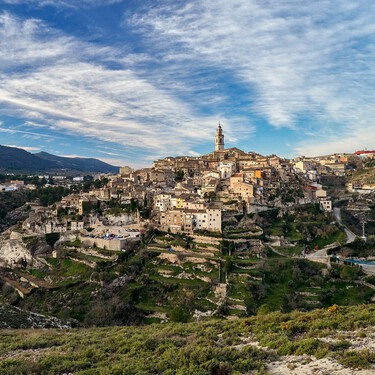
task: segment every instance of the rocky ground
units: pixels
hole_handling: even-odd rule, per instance
[[[317,359],[311,356],[305,355],[301,356],[288,356],[282,357],[279,361],[273,362],[268,365],[268,370],[270,374],[275,375],[347,375],[371,375],[375,374],[375,368],[366,370],[352,369],[345,368],[332,358],[327,358]]]
[[[369,369],[346,368],[331,357],[322,358],[318,359],[313,356],[307,355],[297,356],[289,355],[287,356],[282,356],[279,360],[268,364],[268,369],[271,374],[278,375],[298,375],[302,374],[307,375],[370,375],[375,374],[375,364]],[[334,343],[339,341],[338,338],[344,338],[350,343],[350,347],[348,349],[358,353],[362,351],[368,351],[375,354],[375,327],[365,329],[351,332],[350,331],[342,332],[339,331],[335,333],[336,338],[320,338],[321,341]]]
[[[8,329],[31,328],[54,328],[65,329],[70,328],[74,325],[73,321],[68,322],[64,322],[56,318],[22,310],[16,307],[5,305],[0,304],[0,329]]]

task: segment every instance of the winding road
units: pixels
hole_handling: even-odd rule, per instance
[[[329,245],[328,245],[321,249],[314,252],[310,254],[306,254],[306,258],[315,261],[320,262],[327,263],[329,257],[326,251],[337,246],[337,244],[335,243]],[[354,241],[356,237],[356,235],[345,226],[342,224],[341,213],[341,209],[337,207],[334,208],[334,213],[336,220],[340,226],[342,226],[347,236],[346,243],[350,243]]]
[[[346,243],[350,243],[354,241],[356,237],[356,235],[345,226],[342,223],[341,214],[341,210],[339,207],[335,207],[334,210],[334,214],[338,223],[344,227],[344,230],[347,236],[347,239]]]

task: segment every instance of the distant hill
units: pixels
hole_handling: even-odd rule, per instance
[[[62,157],[43,152],[32,154],[22,149],[13,147],[1,146],[0,144],[0,172],[34,173],[36,172],[41,173],[53,172],[54,173],[61,171],[72,172],[85,172],[90,173],[94,172],[109,173],[117,173],[119,168],[93,158],[74,158]]]
[[[86,172],[93,172],[114,173],[118,172],[119,168],[106,163],[94,158],[83,158],[77,157],[73,158],[63,157],[58,156],[44,152],[41,152],[33,155],[47,162],[53,163],[55,165],[60,169],[67,169]]]
[[[0,144],[0,171],[4,171],[9,172],[13,171],[20,172],[34,172],[45,171],[54,168],[56,165],[45,159],[40,158],[22,149],[12,147],[2,146]]]

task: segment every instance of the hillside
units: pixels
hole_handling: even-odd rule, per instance
[[[370,186],[374,186],[375,184],[375,168],[374,163],[375,162],[371,161],[366,164],[364,168],[357,170],[352,176],[350,180],[351,182],[364,185]]]
[[[66,169],[85,172],[93,172],[114,173],[118,173],[118,167],[113,166],[94,158],[82,158],[78,157],[72,158],[62,157],[54,155],[44,152],[36,153],[35,156],[50,163],[53,163],[57,168],[62,169]]]
[[[328,257],[321,263],[312,262],[316,249],[328,246],[338,252],[337,243],[345,243],[345,235],[330,215],[324,215],[316,206],[306,206],[286,215],[279,215],[277,209],[262,212],[252,218],[246,217],[226,221],[224,225],[224,237],[218,233],[174,234],[153,229],[128,242],[122,251],[110,249],[116,238],[103,239],[100,231],[44,234],[33,235],[16,227],[0,235],[0,287],[3,279],[4,290],[0,297],[0,302],[8,303],[23,309],[57,317],[63,320],[76,319],[84,326],[105,325],[141,324],[168,321],[183,322],[204,318],[219,317],[233,318],[254,315],[266,307],[271,311],[312,310],[316,308],[326,308],[334,304],[351,305],[374,302],[375,279],[360,268],[328,261]],[[375,253],[374,241],[370,238],[359,250],[357,242],[346,244],[342,251],[358,256],[374,257]],[[279,236],[283,233],[288,242],[282,246],[261,240],[259,236]],[[69,221],[75,218],[62,211],[60,217]],[[56,251],[55,257],[50,253]]]
[[[55,167],[54,163],[45,159],[40,158],[22,149],[12,147],[2,146],[0,144],[0,171],[8,172],[12,171],[33,172],[42,171],[46,171],[51,169]]]
[[[69,323],[63,322],[56,318],[22,310],[13,306],[0,304],[0,329],[39,328],[71,328],[73,324]]]
[[[17,243],[18,255],[23,248],[24,253],[35,251],[38,245],[41,249],[48,248],[47,243],[57,249],[60,257],[55,258],[45,255],[42,264],[35,259],[31,269],[0,269],[0,277],[4,284],[0,302],[12,304],[23,309],[57,317],[63,320],[75,319],[85,326],[139,324],[170,321],[185,322],[204,318],[219,317],[234,318],[257,314],[266,308],[272,311],[312,310],[316,308],[326,308],[334,304],[347,305],[370,303],[374,297],[374,278],[363,273],[359,268],[335,264],[329,266],[312,262],[301,257],[283,256],[250,240],[252,250],[234,249],[230,257],[228,253],[230,244],[226,240],[222,245],[218,239],[200,236],[193,237],[156,233],[144,239],[144,247],[138,250],[135,243],[124,252],[120,252],[84,246],[84,239],[78,239],[73,235],[62,241],[57,233],[38,237],[20,237]],[[4,250],[16,244],[14,239],[6,239],[5,233],[1,243]],[[279,248],[278,252],[287,253],[288,249]],[[254,255],[260,251],[264,254],[260,258]]]
[[[118,173],[118,167],[113,166],[94,158],[72,158],[56,156],[45,152],[41,152],[37,154],[32,154],[22,149],[0,145],[0,172],[35,173],[55,173],[59,171],[72,172],[85,172]]]
[[[295,312],[284,314],[278,312],[258,315],[250,318],[233,320],[214,320],[184,324],[155,324],[150,326],[136,327],[95,328],[72,330],[0,330],[0,372],[8,374],[103,374],[234,374],[325,374],[348,375],[354,373],[364,375],[374,374],[375,368],[375,305],[363,305],[352,307],[339,307],[335,305],[327,309],[320,309],[307,313]]]

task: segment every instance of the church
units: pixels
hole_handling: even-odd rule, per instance
[[[216,167],[218,161],[231,160],[235,160],[240,157],[245,155],[245,152],[235,147],[225,149],[224,135],[222,127],[219,121],[219,124],[216,130],[215,141],[215,147],[214,151],[206,155],[203,155],[201,158],[210,162],[209,167]]]

